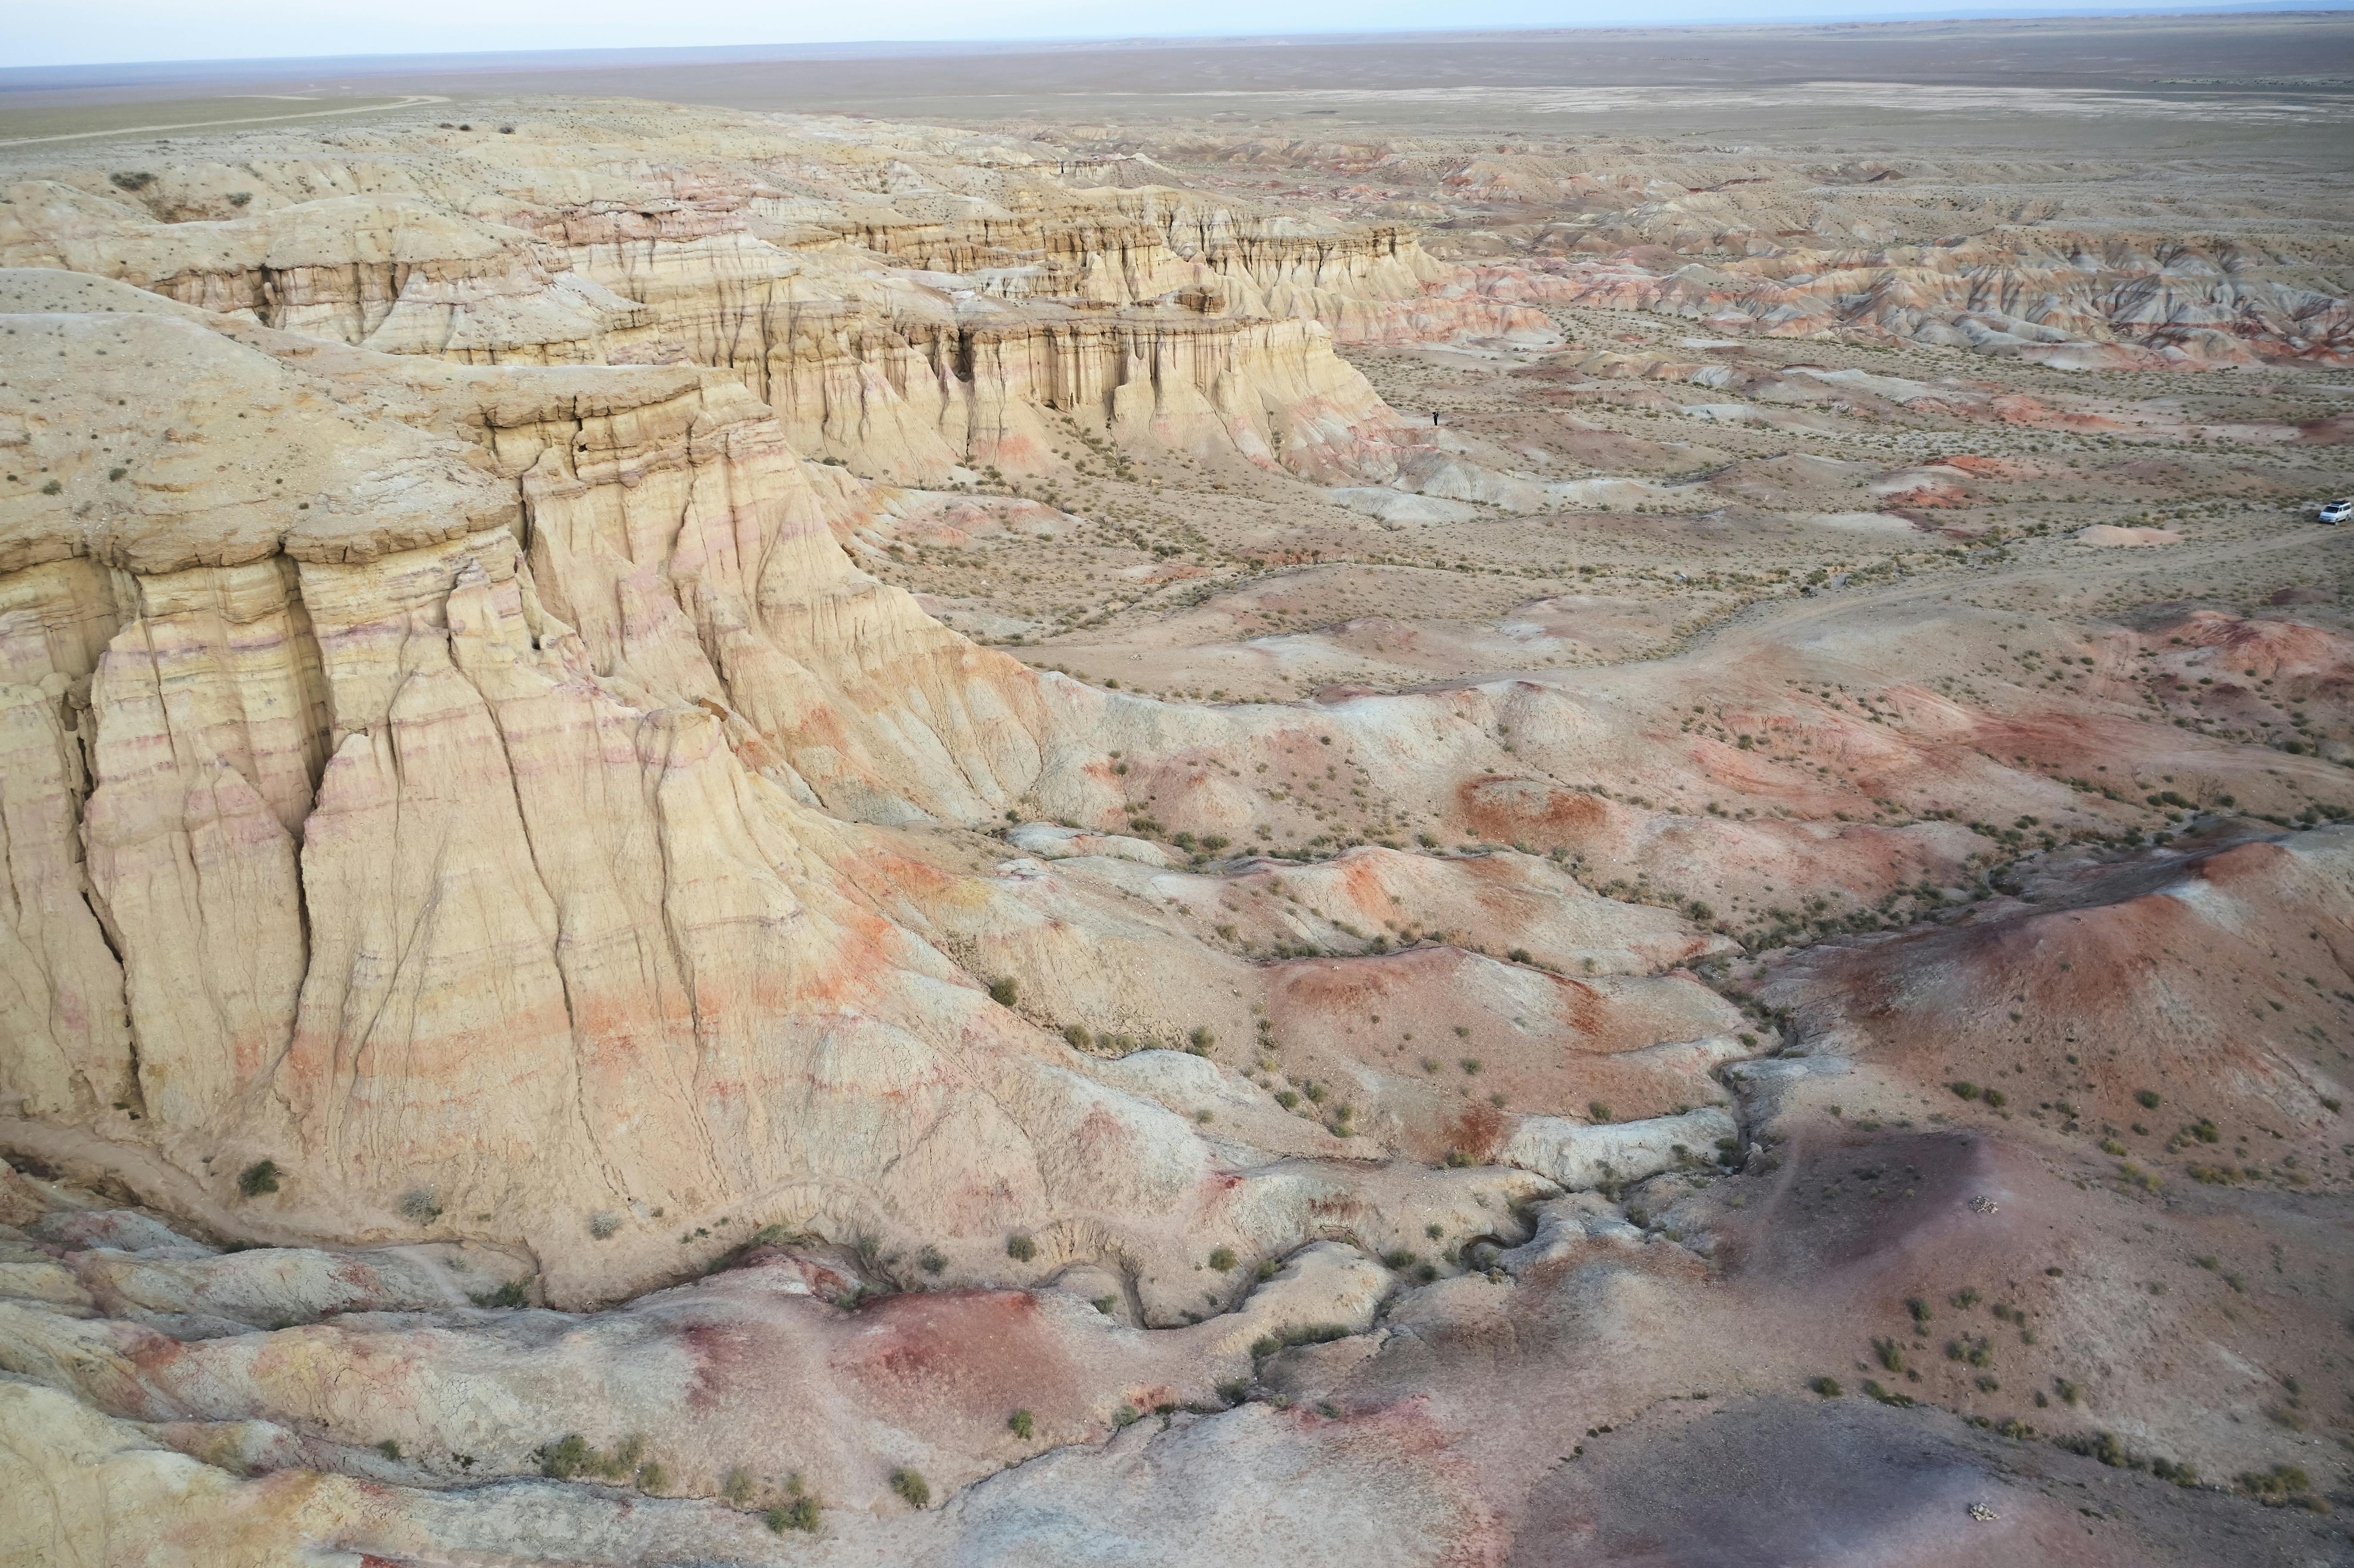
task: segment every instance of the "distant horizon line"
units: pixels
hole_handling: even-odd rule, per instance
[[[672,63],[872,59],[965,53],[1017,53],[1029,50],[1180,46],[1263,47],[1391,38],[1475,38],[1607,31],[1665,32],[1697,29],[1882,26],[1956,21],[2129,20],[2133,18],[2354,14],[2347,0],[2243,0],[2236,4],[1986,6],[1931,11],[1711,17],[1650,22],[1619,20],[1527,26],[1508,26],[1371,30],[1303,28],[1250,34],[1041,35],[1009,38],[875,39],[842,42],[610,46],[562,49],[200,57],[164,60],[101,60],[0,68],[0,92],[111,86],[155,85],[246,68],[275,75],[317,67],[343,75],[394,74],[429,64],[441,70],[556,70],[656,57]],[[111,73],[105,79],[59,79],[97,70]]]

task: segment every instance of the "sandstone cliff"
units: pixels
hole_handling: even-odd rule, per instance
[[[1225,1104],[1245,1147],[1307,1157],[1463,1142],[1441,1104],[1367,1080],[1363,1125],[1302,1126],[1219,1070],[1155,1075],[1085,1056],[1043,1030],[1073,1016],[1161,1033],[1172,1017],[1238,1040],[1276,981],[1165,915],[1140,919],[1115,882],[971,873],[867,824],[977,823],[1013,808],[1117,821],[1127,795],[1107,752],[1168,757],[1187,812],[1236,812],[1186,753],[1281,757],[1318,744],[1303,715],[1177,709],[1101,693],[967,644],[850,565],[769,410],[725,373],[699,367],[471,367],[322,343],[64,271],[6,273],[9,460],[27,471],[5,502],[11,942],[20,977],[0,1083],[24,1136],[65,1150],[94,1132],[175,1200],[216,1210],[260,1159],[290,1175],[267,1223],[308,1234],[406,1235],[445,1230],[530,1245],[559,1297],[597,1297],[673,1267],[675,1224],[749,1209],[826,1228],[924,1236],[983,1277],[1005,1233],[1035,1230],[1061,1258],[1129,1258],[1145,1312],[1166,1318],[1184,1298],[1175,1264],[1204,1234],[1258,1250],[1306,1233],[1313,1166],[1265,1166],[1240,1187],[1189,1121],[1204,1098]],[[1371,914],[1454,898],[1446,871],[1414,895],[1359,878],[1319,901]],[[1548,935],[1589,895],[1559,876],[1525,916],[1533,947],[1590,951],[1595,938]],[[1598,1047],[1606,1054],[1726,1027],[1670,1011]],[[1676,933],[1611,966],[1648,969],[1706,949]],[[981,983],[1009,974],[1043,1012],[991,1001]],[[1394,981],[1435,996],[1462,981],[1436,969]],[[1376,747],[1391,717],[1350,726]]]
[[[0,208],[0,264],[63,268],[122,280],[185,302],[355,345],[484,365],[695,363],[729,369],[775,409],[794,446],[883,479],[938,483],[964,465],[1022,473],[1064,470],[1045,427],[1051,414],[1075,412],[1146,447],[1283,468],[1321,481],[1387,478],[1394,469],[1392,417],[1331,343],[1405,341],[1469,332],[1551,339],[1541,315],[1490,298],[1396,228],[1310,223],[1213,204],[1167,187],[1076,189],[1027,154],[979,154],[953,133],[904,130],[885,171],[870,141],[845,142],[827,122],[761,123],[715,114],[679,127],[610,112],[536,126],[535,138],[425,137],[351,146],[327,164],[313,157],[173,167],[126,194],[98,170],[67,165],[13,185]],[[644,164],[658,148],[680,162]]]
[[[2082,1515],[2015,1478],[2025,1419],[2105,1422],[2218,1473],[2296,1457],[2303,1429],[2236,1414],[2301,1386],[2256,1361],[2335,1332],[2326,1271],[2258,1279],[2244,1330],[2217,1261],[2257,1242],[2206,1204],[2273,1165],[2272,1212],[2331,1196],[2353,848],[2329,815],[2354,641],[2319,623],[2211,611],[2128,627],[1969,603],[1963,551],[1863,607],[1787,597],[1684,652],[1562,673],[1520,662],[1610,590],[1524,565],[1562,508],[1643,507],[1626,535],[1728,533],[1727,498],[1849,492],[1942,508],[2006,469],[1968,452],[1877,465],[1790,452],[1635,481],[1527,450],[1604,433],[1576,418],[1412,441],[1332,344],[1501,338],[1368,364],[1511,366],[1532,386],[1739,391],[1728,421],[1818,404],[2114,425],[1935,370],[1784,364],[1704,341],[1520,356],[1577,271],[1442,266],[1398,226],[1276,213],[1040,143],[900,125],[568,105],[518,132],[408,121],[159,147],[144,169],[10,154],[0,268],[0,1568],[21,1563],[1257,1562],[1493,1563],[1584,1547],[1609,1494],[1641,1499],[1620,1556],[1665,1551],[1652,1533],[1658,1475],[1749,1478],[1787,1502],[1894,1451],[1893,1508],[1805,1527],[1880,1556],[2013,1518],[1998,1548],[2091,1539]],[[1281,704],[1164,701],[1034,668],[954,634],[890,581],[912,549],[989,542],[989,570],[1027,575],[1088,524],[1007,482],[1056,472],[1103,480],[1133,517],[1166,472],[1204,510],[1266,505],[1278,544],[1363,513],[1462,522],[1504,557],[1435,559],[1416,591],[1501,593],[1510,638],[1393,684]],[[1935,256],[1859,315],[1882,252],[1823,290],[1766,254],[1641,302],[1712,311],[1741,287],[1762,321],[1928,334],[2048,308]],[[1999,1278],[2008,1394],[1966,1348],[1873,1404],[1820,1384]],[[1985,649],[2017,645],[2106,695],[1997,685]],[[1119,585],[1210,576],[1137,527]],[[2191,1202],[2107,1154],[2129,1128],[2138,1158],[2200,1157]],[[2148,1378],[2152,1351],[2199,1334],[2222,1352]],[[1233,571],[1232,588],[1295,594],[1315,575]],[[1632,213],[1646,192],[1596,181],[1575,199]],[[2080,348],[2111,318],[2052,303]]]

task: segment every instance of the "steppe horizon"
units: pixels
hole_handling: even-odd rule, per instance
[[[1697,16],[1664,23],[1615,12],[1578,20],[1374,28],[1334,25],[1260,30],[1195,29],[1125,32],[950,34],[886,34],[835,39],[769,38],[680,45],[637,41],[558,48],[486,50],[446,49],[376,54],[344,51],[249,55],[199,55],[182,58],[97,54],[84,59],[0,68],[0,81],[49,72],[142,66],[203,69],[237,65],[287,65],[399,60],[541,62],[544,68],[611,56],[662,56],[684,64],[726,59],[891,58],[908,51],[1019,52],[1044,48],[1151,48],[1172,44],[1281,48],[1302,43],[1538,36],[1601,31],[1665,32],[1694,28],[1808,26],[1924,23],[2337,13],[2351,9],[2340,0],[2243,0],[2234,4],[2139,4],[2090,0],[2082,5],[1945,6]]]

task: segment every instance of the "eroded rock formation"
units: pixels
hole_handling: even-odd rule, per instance
[[[831,122],[702,116],[690,128],[610,111],[540,122],[527,141],[430,134],[352,146],[328,165],[311,156],[183,164],[126,194],[95,170],[20,182],[0,215],[0,264],[55,267],[122,280],[190,304],[365,347],[482,365],[695,363],[727,368],[771,406],[799,451],[842,459],[873,477],[938,482],[966,464],[1020,473],[1065,470],[1052,411],[1080,411],[1126,440],[1284,468],[1316,479],[1388,474],[1391,417],[1331,343],[1403,341],[1466,331],[1550,339],[1541,314],[1489,298],[1395,228],[1309,223],[1166,188],[1077,187],[1032,154],[981,147],[956,133],[896,130],[889,149],[843,137]]]
[[[1439,265],[1398,227],[1279,216],[1092,162],[922,128],[611,108],[553,111],[527,135],[422,124],[226,153],[201,143],[124,181],[67,158],[19,172],[0,220],[0,1561],[1133,1561],[1494,1562],[1616,1529],[1563,1409],[1647,1413],[1646,1445],[1737,1429],[1768,1490],[1822,1486],[1921,1393],[1966,1404],[2001,1392],[1970,1319],[1940,1369],[1910,1336],[2001,1277],[2004,1372],[2074,1407],[2098,1365],[2104,1421],[2213,1468],[2233,1453],[2247,1362],[2221,1355],[2165,1382],[2129,1376],[2156,1312],[2143,1225],[2047,1219],[2090,1190],[2041,1117],[2125,1120],[2180,1098],[2283,1143],[2285,1189],[2328,1166],[2349,852],[2321,802],[2335,763],[2199,733],[2273,682],[2337,716],[2354,653],[2325,627],[2205,611],[2051,644],[2117,712],[1996,705],[1897,676],[1858,696],[1848,630],[1786,628],[1575,683],[1522,673],[1288,705],[1164,702],[1031,666],[952,632],[879,574],[905,543],[1034,542],[1084,521],[999,482],[1183,470],[1310,480],[1387,523],[1618,505],[1682,521],[1723,493],[1855,487],[1914,509],[1960,506],[1999,465],[1964,453],[1895,468],[1775,456],[1689,482],[1522,477],[1500,440],[1408,432],[1332,345],[1549,338],[1534,273]],[[1584,348],[1535,369],[1735,390],[1764,405],[1853,397],[2028,423],[2052,412],[1971,383]],[[2025,1424],[1940,1428],[1929,1487],[1859,1538],[1927,1539]],[[1908,673],[2024,631],[1953,604],[1895,606],[1859,641]],[[2126,774],[2196,764],[2206,781],[2144,802],[2061,773],[2095,748]],[[2084,1527],[2025,1481],[1991,1492],[2036,1551]],[[1865,1345],[1892,1383],[1866,1415],[1811,1414]],[[2026,1031],[2065,1038],[2068,1098],[2027,1108]],[[2332,1310],[2299,1283],[2265,1298],[2284,1338],[2318,1343]],[[2314,972],[2263,1013],[2233,989],[2287,948]],[[2125,1208],[2157,1190],[2132,1164],[2095,1195]],[[2128,1295],[2136,1313],[2084,1311],[2077,1279]]]

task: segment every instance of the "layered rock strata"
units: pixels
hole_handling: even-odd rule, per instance
[[[663,136],[612,112],[496,143],[426,136],[347,148],[338,162],[260,158],[147,173],[132,196],[101,171],[68,166],[13,184],[0,210],[0,261],[115,277],[185,302],[370,349],[496,365],[695,363],[729,369],[774,408],[795,446],[879,478],[937,484],[969,466],[1023,473],[1067,469],[1050,421],[1072,413],[1145,448],[1283,468],[1320,481],[1390,476],[1394,420],[1331,343],[1403,341],[1470,332],[1551,338],[1536,312],[1490,298],[1395,228],[1304,223],[1164,189],[1073,188],[1034,154],[1002,152],[982,164],[950,133],[907,131],[877,190],[870,144],[845,143],[830,122],[708,116]],[[669,147],[684,166],[642,166],[648,139]]]
[[[60,1153],[95,1133],[174,1200],[217,1213],[263,1160],[289,1179],[267,1222],[297,1232],[527,1242],[566,1299],[628,1287],[675,1266],[674,1225],[739,1213],[930,1237],[957,1268],[984,1275],[1008,1231],[1034,1232],[1060,1258],[1126,1258],[1143,1312],[1165,1320],[1186,1298],[1177,1261],[1204,1234],[1257,1254],[1312,1233],[1341,1189],[1313,1162],[1399,1147],[1503,1150],[1512,1120],[1450,1132],[1436,1108],[1363,1076],[1363,1125],[1302,1123],[1227,1070],[1093,1059],[1050,1034],[1076,1009],[1102,1027],[1187,1016],[1235,1041],[1285,976],[1240,962],[1169,916],[1140,918],[1103,878],[977,877],[871,825],[982,822],[1016,806],[1104,820],[1125,797],[1106,753],[1281,755],[1326,745],[1282,710],[1190,711],[1115,697],[971,647],[847,560],[803,467],[764,406],[725,373],[699,367],[472,367],[319,343],[59,270],[6,274],[12,461],[50,481],[15,486],[5,527],[14,1001],[2,1086],[22,1136]],[[1520,894],[1529,944],[1549,953],[1595,950],[1559,925],[1591,896],[1555,873]],[[1407,1234],[1442,1197],[1411,1182],[1351,1224]],[[1709,950],[1674,922],[1611,966],[1648,969]],[[1374,910],[1430,873],[1403,867],[1321,900]],[[1638,1050],[1687,1024],[1670,1016],[1596,1047]],[[1209,1104],[1226,1105],[1234,1131],[1205,1140],[1193,1128]],[[1044,1009],[990,1000],[982,983],[1001,976]],[[1450,871],[1409,898],[1464,904]],[[1446,974],[1408,964],[1394,983],[1444,990]]]

